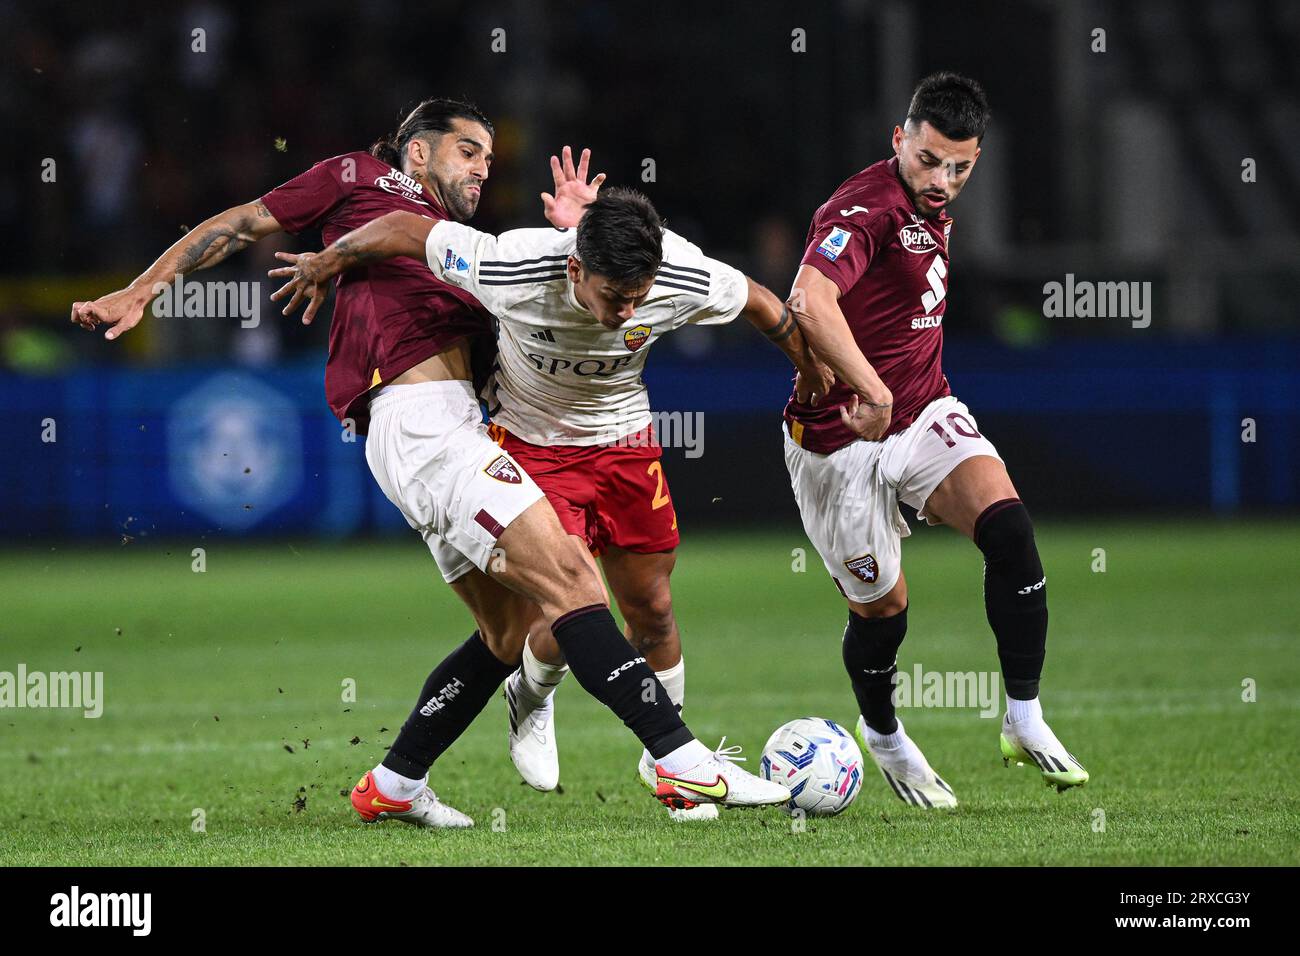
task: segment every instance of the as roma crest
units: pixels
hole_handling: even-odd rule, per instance
[[[634,352],[640,349],[648,340],[652,330],[647,326],[643,325],[639,325],[624,331],[624,342],[629,351]]]

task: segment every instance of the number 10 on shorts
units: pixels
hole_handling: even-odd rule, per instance
[[[946,421],[954,432],[961,436],[971,438],[978,438],[982,437],[973,424],[967,417],[959,412],[951,412],[946,417]],[[932,422],[928,428],[937,434],[949,448],[955,447],[956,443],[950,433],[938,422]]]

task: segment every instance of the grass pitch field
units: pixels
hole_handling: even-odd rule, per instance
[[[375,545],[209,543],[206,573],[192,573],[189,543],[88,550],[36,546],[1,553],[0,671],[103,671],[106,704],[101,719],[56,710],[0,709],[0,863],[45,865],[406,864],[1088,864],[1300,864],[1300,811],[1293,782],[1300,755],[1300,612],[1294,575],[1300,527],[1286,523],[1195,524],[1040,525],[1038,537],[1049,577],[1052,620],[1043,700],[1050,724],[1093,773],[1088,787],[1057,795],[1028,767],[1005,769],[998,754],[998,722],[969,709],[903,710],[909,731],[963,801],[955,814],[927,814],[899,803],[869,761],[861,795],[845,814],[794,831],[778,809],[729,812],[713,825],[675,825],[633,778],[638,745],[619,723],[568,680],[557,698],[563,793],[538,794],[520,783],[506,752],[504,703],[498,698],[435,768],[431,782],[440,795],[477,819],[472,832],[423,832],[396,823],[362,826],[342,796],[391,742],[430,667],[472,628],[415,536]],[[844,607],[813,554],[806,573],[791,573],[791,548],[808,546],[800,532],[714,537],[688,530],[674,582],[688,668],[686,719],[706,743],[743,743],[753,765],[770,730],[794,716],[827,716],[851,726],[856,712],[838,654]],[[904,546],[912,603],[902,669],[995,671],[994,645],[982,612],[980,554],[948,531],[920,528]],[[343,679],[356,680],[356,703],[341,701]],[[1092,572],[1094,548],[1106,549],[1106,573]],[[1256,681],[1258,702],[1241,700],[1246,678]],[[201,809],[206,832],[192,828]]]

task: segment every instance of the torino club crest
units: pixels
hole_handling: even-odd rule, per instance
[[[520,473],[512,460],[503,454],[493,460],[484,470],[491,477],[508,484],[520,484],[522,480]]]
[[[866,555],[845,561],[846,568],[858,578],[869,585],[877,580],[879,571],[877,561],[871,553]]]

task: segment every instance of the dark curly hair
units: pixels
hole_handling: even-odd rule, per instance
[[[924,77],[916,87],[908,109],[907,120],[915,123],[927,122],[945,137],[955,140],[982,139],[991,115],[985,91],[977,81],[948,71],[943,71]]]
[[[651,201],[642,193],[628,188],[616,187],[602,191],[597,199],[587,207],[577,228],[576,254],[586,270],[618,283],[638,282],[655,275],[662,260],[663,224]]]

